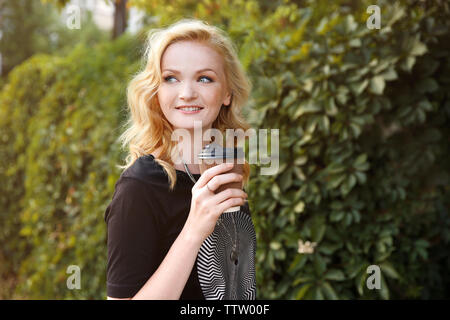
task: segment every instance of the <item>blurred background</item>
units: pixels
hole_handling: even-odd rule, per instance
[[[254,129],[280,129],[280,168],[276,175],[260,175],[260,166],[254,164],[247,192],[257,235],[256,269],[257,279],[257,299],[448,299],[450,284],[450,195],[449,184],[450,162],[450,10],[448,1],[409,0],[399,1],[331,0],[172,0],[100,0],[96,1],[36,0],[0,0],[0,299],[106,299],[106,226],[103,215],[113,193],[126,152],[117,142],[127,115],[125,89],[132,76],[142,65],[143,46],[148,29],[170,25],[182,18],[197,18],[225,29],[236,44],[240,59],[253,83],[252,97],[243,112]],[[81,273],[80,289],[69,289],[67,283],[70,265],[78,266]],[[380,267],[380,288],[370,289],[368,266]]]

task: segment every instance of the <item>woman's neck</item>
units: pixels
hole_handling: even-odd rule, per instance
[[[201,151],[203,147],[208,142],[203,142],[203,145],[194,143],[194,138],[192,134],[190,139],[182,140],[178,145],[178,147],[182,161],[186,164],[189,170],[192,174],[200,174],[200,171],[198,162],[198,155]],[[184,167],[183,163],[179,164],[175,164],[175,168],[179,170],[186,171]]]
[[[200,174],[200,170],[199,166],[198,155],[206,144],[210,143],[212,141],[200,141],[203,143],[194,143],[194,135],[192,132],[190,135],[190,139],[183,139],[177,144],[180,158],[176,161],[180,163],[174,163],[174,168],[182,171],[186,171],[183,162],[186,163],[189,170],[192,174]],[[156,158],[160,157],[162,147],[160,147],[151,153]]]

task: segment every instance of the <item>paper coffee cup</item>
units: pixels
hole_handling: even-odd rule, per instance
[[[223,147],[216,143],[210,143],[204,147],[202,151],[198,156],[199,162],[199,166],[201,174],[210,168],[223,163],[234,163],[234,167],[225,173],[228,173],[234,172],[243,175],[244,152],[242,148],[227,148]],[[214,193],[217,194],[224,190],[228,188],[233,188],[242,189],[242,180],[237,182],[232,182],[221,185]],[[234,211],[239,210],[240,206],[236,206],[224,211]]]

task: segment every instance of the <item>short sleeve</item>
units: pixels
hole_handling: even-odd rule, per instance
[[[132,297],[137,293],[156,270],[161,262],[161,228],[158,217],[159,211],[152,202],[152,194],[149,187],[143,182],[133,178],[121,177],[116,185],[112,200],[105,212],[105,219],[107,226],[107,248],[108,252],[107,269],[107,296],[115,298],[127,298]]]

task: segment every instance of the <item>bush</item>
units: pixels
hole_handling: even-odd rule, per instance
[[[119,172],[116,166],[120,157],[120,148],[116,141],[125,113],[120,108],[126,105],[125,88],[131,74],[137,69],[138,41],[129,37],[123,37],[115,42],[101,44],[92,49],[82,45],[77,47],[66,57],[34,56],[12,72],[0,95],[1,161],[0,173],[2,181],[0,203],[3,209],[1,242],[7,244],[1,248],[1,255],[7,264],[3,273],[13,274],[18,277],[16,295],[31,298],[105,298],[106,231],[103,214],[106,204],[110,201]],[[82,271],[81,282],[82,290],[68,290],[66,284],[68,265],[78,265]]]
[[[327,14],[318,14],[312,7],[280,6],[273,16],[273,22],[267,20],[253,30],[254,36],[248,41],[256,46],[252,51],[250,68],[255,84],[252,118],[255,127],[280,129],[280,169],[276,176],[252,176],[249,197],[258,234],[257,267],[259,298],[278,299],[368,299],[448,298],[450,260],[448,256],[450,235],[449,200],[449,150],[448,146],[450,107],[448,91],[450,77],[449,26],[449,6],[440,2],[428,7],[406,1],[401,3],[382,2],[382,30],[369,30],[365,23],[368,16],[365,12],[349,12],[346,7],[331,7]],[[381,269],[381,290],[369,290],[366,286],[368,265],[378,265]],[[313,254],[298,253],[300,240],[317,243]],[[320,0],[315,9],[322,8]]]

